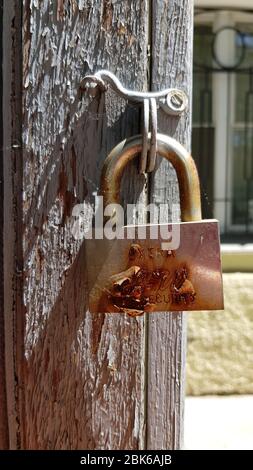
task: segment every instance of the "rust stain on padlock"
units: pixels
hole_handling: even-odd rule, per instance
[[[103,253],[104,243],[95,242],[93,251],[89,250],[92,261],[93,278],[90,291],[90,312],[99,312],[126,313],[131,316],[141,316],[144,312],[167,311],[208,310],[223,309],[222,279],[220,265],[219,241],[217,226],[217,221],[212,221],[185,223],[180,224],[181,236],[181,242],[179,248],[173,251],[161,249],[161,240],[152,240],[149,236],[144,240],[138,240],[137,236],[132,241],[126,239],[107,242],[107,255],[103,261]],[[168,230],[173,226],[167,226]]]
[[[132,316],[138,316],[146,312],[154,311],[159,297],[166,303],[171,304],[177,304],[183,308],[194,302],[196,293],[192,284],[188,278],[189,272],[189,268],[185,265],[170,271],[164,267],[151,270],[145,265],[145,259],[142,266],[134,265],[128,268],[124,271],[115,275],[110,278],[111,286],[104,291],[104,294],[99,302],[99,308],[103,310],[125,312]],[[143,252],[140,245],[134,244],[130,246],[129,255],[129,261],[135,260],[133,256],[134,251],[137,257]],[[172,250],[169,255],[166,252],[165,256],[175,256]],[[151,258],[155,259],[153,253]],[[140,258],[144,258],[142,254]]]

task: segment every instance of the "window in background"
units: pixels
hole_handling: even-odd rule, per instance
[[[238,234],[242,236],[253,231],[253,14],[234,11],[199,11],[195,16],[194,49],[193,104],[193,128],[192,149],[200,174],[204,217],[217,217],[220,221],[222,233],[226,235]]]

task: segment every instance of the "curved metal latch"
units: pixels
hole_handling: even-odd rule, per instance
[[[186,94],[184,91],[174,88],[168,88],[161,91],[153,92],[138,92],[124,88],[119,80],[112,72],[105,70],[101,70],[92,75],[86,75],[81,84],[81,88],[88,91],[91,96],[96,96],[98,90],[103,91],[108,90],[108,83],[116,93],[123,98],[129,101],[142,104],[145,99],[155,98],[158,106],[160,106],[168,115],[179,115],[184,112],[188,105],[188,99]]]
[[[177,116],[184,112],[188,105],[188,98],[184,91],[174,88],[168,88],[164,90],[155,92],[139,92],[126,89],[114,74],[106,70],[101,70],[92,75],[86,75],[81,84],[81,89],[88,91],[89,95],[93,97],[97,95],[99,91],[105,92],[108,88],[108,85],[121,97],[133,103],[139,103],[143,105],[143,132],[142,149],[140,159],[140,173],[153,171],[155,167],[157,148],[157,107],[161,107],[168,115]],[[148,141],[149,125],[151,133],[151,145],[148,153]]]

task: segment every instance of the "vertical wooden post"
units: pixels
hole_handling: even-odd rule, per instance
[[[21,110],[22,46],[21,25],[22,11],[19,0],[2,0],[2,21],[3,21],[1,46],[2,50],[2,107],[1,111],[2,119],[2,138],[3,200],[3,222],[2,233],[3,241],[1,270],[3,274],[3,281],[0,288],[2,290],[1,323],[1,369],[5,375],[0,384],[1,412],[1,447],[17,448],[20,444],[19,436],[20,422],[19,393],[22,387],[23,349],[22,351],[23,335],[22,327],[23,323],[22,287],[23,281],[22,225],[22,142],[21,129],[22,125]]]
[[[161,313],[162,314],[149,316],[148,367],[148,384],[147,441],[148,448],[157,449],[178,449],[182,445],[185,367],[186,321],[185,314],[175,313],[171,314]],[[156,90],[166,86],[176,86],[185,90],[190,100],[189,110],[180,117],[170,117],[161,111],[158,118],[159,131],[170,134],[190,150],[191,120],[192,53],[193,5],[192,0],[171,0],[167,3],[161,0],[154,0],[152,15],[152,73],[151,77],[152,89]],[[157,170],[151,177],[151,202],[175,204],[179,204],[179,199],[176,175],[170,164],[162,159],[159,163]],[[168,220],[166,216],[159,221],[163,222]]]
[[[0,146],[1,150],[0,169],[0,221],[0,306],[0,378],[0,449],[7,449],[9,444],[8,439],[8,426],[7,405],[5,375],[5,355],[4,332],[4,311],[3,307],[4,299],[4,283],[3,260],[3,212],[4,208],[3,199],[4,192],[3,183],[3,173],[4,169],[3,164],[3,115],[2,111],[3,107],[3,95],[1,91],[0,98],[0,103],[1,117],[0,124],[1,128],[0,135]],[[3,3],[1,0],[0,5],[0,31],[3,32]],[[2,91],[3,85],[3,71],[1,66],[0,75],[0,88]],[[1,46],[0,51],[0,63],[3,64],[3,50]]]
[[[155,314],[150,317],[133,319],[125,315],[90,315],[87,302],[87,272],[85,243],[73,236],[74,208],[81,204],[85,225],[94,202],[92,193],[98,189],[101,166],[110,149],[123,138],[138,133],[140,129],[140,109],[128,105],[111,91],[91,101],[80,93],[80,83],[85,74],[106,68],[115,73],[127,87],[142,90],[163,88],[170,85],[184,88],[190,95],[191,70],[192,0],[153,1],[141,0],[92,1],[42,0],[24,0],[22,10],[18,0],[3,0],[4,30],[4,72],[5,76],[3,125],[4,221],[3,231],[4,277],[1,287],[4,294],[4,314],[0,319],[5,335],[0,351],[0,369],[6,377],[0,383],[1,411],[3,418],[0,436],[1,447],[36,449],[106,449],[179,448],[182,422],[185,326],[182,315]],[[158,202],[178,200],[175,173],[163,162],[149,180],[139,176],[135,161],[124,175],[122,194],[124,204],[151,200]],[[159,116],[160,131],[173,135],[189,147],[190,113],[179,119],[165,117],[162,111]],[[151,62],[147,56],[151,48]],[[21,82],[21,56],[23,61]]]

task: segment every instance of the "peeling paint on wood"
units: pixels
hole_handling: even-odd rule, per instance
[[[85,74],[103,68],[108,68],[116,73],[126,86],[145,87],[146,67],[145,47],[146,35],[146,6],[144,1],[124,2],[119,1],[67,2],[58,0],[56,9],[54,1],[24,1],[25,19],[23,37],[27,58],[24,63],[24,170],[25,272],[24,299],[26,311],[25,353],[26,357],[25,404],[23,445],[27,448],[47,449],[82,448],[92,449],[137,448],[143,446],[143,385],[142,375],[144,322],[130,319],[126,316],[94,315],[87,312],[85,250],[84,244],[74,239],[71,232],[73,221],[71,215],[74,205],[84,203],[84,213],[93,203],[92,192],[98,189],[101,165],[109,150],[124,137],[139,132],[139,109],[129,108],[112,93],[89,104],[88,98],[80,95],[80,83]],[[124,200],[142,199],[143,179],[139,179],[135,165],[128,170],[129,181],[124,190]],[[129,26],[124,32],[119,30],[119,19]],[[130,34],[139,39],[128,48]]]

